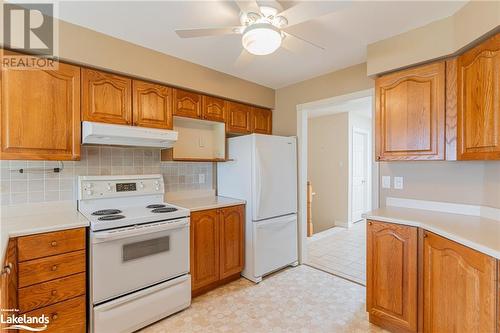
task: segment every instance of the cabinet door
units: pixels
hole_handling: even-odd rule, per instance
[[[272,134],[272,111],[268,109],[258,108],[254,107],[252,111],[252,132],[256,133],[267,134]]]
[[[130,124],[132,117],[132,110],[131,95],[132,83],[131,79],[120,76],[89,69],[82,69],[82,117],[84,121],[90,121],[119,124]]]
[[[368,221],[367,228],[367,307],[370,322],[390,330],[406,332],[417,332],[417,228],[373,221]]]
[[[223,99],[215,97],[209,96],[203,96],[202,111],[202,115],[203,119],[221,122],[225,122],[226,118],[226,104],[227,102]]]
[[[200,288],[215,282],[219,280],[220,275],[219,270],[219,236],[220,234],[218,216],[217,210],[206,210],[191,213],[190,230],[190,260],[192,280],[192,291]]]
[[[59,63],[57,70],[3,70],[0,76],[1,86],[1,144],[0,159],[55,160],[78,160],[80,155],[80,67]]]
[[[376,81],[376,160],[443,160],[445,151],[445,62],[435,63],[401,71],[380,77]]]
[[[174,107],[173,112],[174,116],[177,116],[193,118],[201,118],[202,95],[191,92],[178,89],[174,89]]]
[[[251,107],[246,105],[234,102],[228,102],[228,110],[227,129],[226,127],[227,132],[239,134],[246,134],[251,133]]]
[[[172,88],[146,82],[134,80],[133,83],[133,125],[137,126],[167,129],[173,129],[172,118]]]
[[[495,303],[496,295],[496,262],[493,258],[444,238],[429,232],[425,231],[423,245],[423,332],[496,332],[496,307]]]
[[[457,81],[458,89],[457,93],[458,123],[458,159],[465,160],[479,159],[484,160],[500,160],[500,33],[458,57],[457,65],[458,69]]]
[[[10,239],[7,246],[5,260],[0,270],[1,271],[0,278],[0,309],[14,309],[18,308],[17,301],[17,264],[16,243],[16,239]],[[10,326],[0,323],[0,331],[6,326]],[[9,313],[3,312],[4,316]]]
[[[225,278],[238,273],[242,271],[244,263],[244,227],[245,223],[244,218],[244,206],[235,206],[221,209],[220,220],[220,275],[221,279]]]

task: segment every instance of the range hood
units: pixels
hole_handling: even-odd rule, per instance
[[[113,145],[128,146],[151,147],[166,148],[170,148],[177,140],[178,133],[176,131],[125,125],[119,125],[84,121],[82,124],[82,144],[89,144]]]

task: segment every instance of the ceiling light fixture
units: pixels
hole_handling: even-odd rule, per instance
[[[255,23],[247,26],[243,32],[242,44],[245,49],[252,54],[257,55],[267,55],[272,53],[278,49],[281,45],[282,39],[282,35],[280,30],[276,27],[270,23]]]

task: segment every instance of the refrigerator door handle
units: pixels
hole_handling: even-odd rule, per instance
[[[256,199],[254,203],[255,207],[255,214],[254,218],[258,218],[258,212],[260,211],[261,193],[262,184],[261,183],[261,168],[259,152],[257,149],[255,157],[256,161],[255,165],[256,183],[257,190],[256,193]]]

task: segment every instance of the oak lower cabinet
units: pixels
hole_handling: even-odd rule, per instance
[[[82,110],[82,120],[126,125],[130,125],[132,121],[132,79],[113,74],[86,68],[82,68],[82,102],[81,106]]]
[[[496,318],[497,282],[496,259],[424,230],[423,256],[423,332],[491,332],[495,332],[497,324]]]
[[[500,261],[482,253],[435,234],[419,228],[376,221],[368,221],[367,230],[367,307],[370,322],[393,332],[463,333],[474,332],[495,333],[499,327],[500,314],[497,307],[500,302],[500,286],[499,279]]]
[[[458,139],[457,143],[458,149],[458,160],[500,160],[500,33],[460,55],[457,59],[457,87]]]
[[[417,228],[373,221],[368,221],[367,226],[367,308],[370,322],[390,330],[401,332],[417,332],[417,236],[418,232]]]
[[[0,76],[1,88],[0,101],[1,109],[0,122],[1,126],[0,145],[0,159],[45,160],[78,160],[80,156],[80,67],[61,63],[57,63],[57,70],[25,70],[3,69]]]
[[[239,205],[224,208],[198,211],[191,213],[190,224],[190,266],[192,281],[192,295],[196,296],[234,279],[238,278],[243,268],[244,262],[244,205]]]
[[[83,333],[87,331],[86,318],[86,235],[85,228],[67,230],[26,236],[10,239],[6,259],[1,277],[0,302],[1,308],[7,308],[18,309],[17,315],[36,316],[44,315],[49,318],[48,328],[43,332],[54,333],[72,332]]]
[[[401,160],[444,160],[445,154],[445,103],[446,99],[445,82],[445,61],[438,62],[400,71],[376,78],[376,111],[375,115],[376,131],[376,159],[380,161]]]

